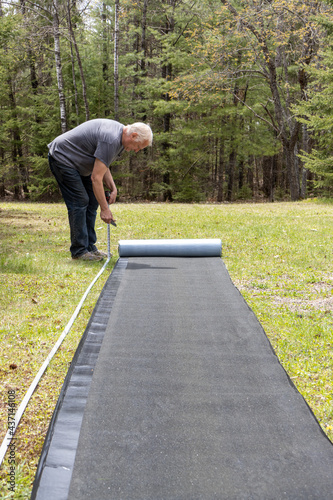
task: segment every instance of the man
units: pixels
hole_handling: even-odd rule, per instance
[[[101,260],[107,255],[98,250],[95,244],[97,240],[95,229],[95,224],[98,204],[101,210],[100,217],[106,223],[111,223],[113,216],[105,197],[104,184],[111,193],[109,203],[114,203],[118,192],[108,166],[125,150],[137,152],[152,144],[153,135],[150,127],[143,123],[136,123],[125,126],[116,121],[107,119],[95,119],[86,122],[59,136],[48,145],[49,151],[49,162],[50,168],[58,183],[67,207],[70,229],[71,245],[70,250],[73,259],[92,260]]]

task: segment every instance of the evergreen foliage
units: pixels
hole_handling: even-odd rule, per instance
[[[125,124],[137,121],[149,122],[154,132],[154,146],[136,155],[124,155],[112,168],[121,201],[138,199],[191,202],[267,198],[271,200],[289,197],[295,200],[310,194],[319,194],[332,185],[330,126],[333,10],[329,3],[292,0],[253,1],[189,0],[99,0],[92,2],[85,0],[0,0],[0,196],[10,195],[18,199],[47,200],[59,199],[59,192],[47,164],[47,145],[54,137],[88,119],[103,117],[118,119]],[[116,3],[120,8],[115,22]]]
[[[300,152],[300,156],[305,165],[308,169],[316,174],[316,185],[325,194],[331,196],[333,191],[333,141],[332,137],[333,119],[333,21],[324,16],[320,16],[317,21],[323,28],[326,34],[325,42],[319,54],[318,64],[310,68],[310,75],[311,79],[307,95],[307,100],[294,106],[294,110],[298,114],[298,118],[304,125],[311,137],[311,147]]]

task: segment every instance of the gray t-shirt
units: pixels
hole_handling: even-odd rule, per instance
[[[71,130],[66,132],[55,139],[48,145],[49,153],[54,159],[67,166],[74,168],[83,176],[91,175],[93,168],[96,157],[108,167],[124,149],[122,143],[122,136],[124,125],[116,121],[107,119],[93,119],[82,124]]]

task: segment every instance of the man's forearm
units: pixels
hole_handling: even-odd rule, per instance
[[[104,188],[103,183],[101,180],[97,179],[92,181],[93,189],[96,198],[101,208],[101,210],[105,210],[108,209],[108,204],[106,200]]]
[[[94,193],[97,200],[100,206],[101,212],[101,219],[105,222],[109,224],[113,219],[113,217],[106,199],[105,194],[103,183],[107,178],[106,185],[111,187],[109,183],[110,179],[108,175],[107,176],[108,169],[104,163],[97,159],[96,158],[91,178]],[[112,177],[110,172],[110,176],[112,180]]]
[[[103,181],[104,181],[104,183],[111,192],[117,190],[116,186],[113,179],[112,175],[109,169],[107,169],[106,173],[105,173]]]
[[[111,173],[109,169],[107,169],[103,179],[105,185],[110,189],[111,193],[110,199],[110,203],[115,203],[117,195],[117,189],[115,184]]]

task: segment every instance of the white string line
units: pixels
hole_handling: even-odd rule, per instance
[[[10,426],[2,443],[0,449],[0,467],[2,463],[8,448],[14,435],[22,416],[35,389],[54,355],[69,332],[76,318],[77,317],[86,298],[91,289],[104,271],[111,257],[110,252],[110,224],[107,225],[108,245],[108,254],[106,262],[89,286],[84,294],[75,311],[53,348],[50,352],[34,379],[19,406],[14,418],[14,424]]]

